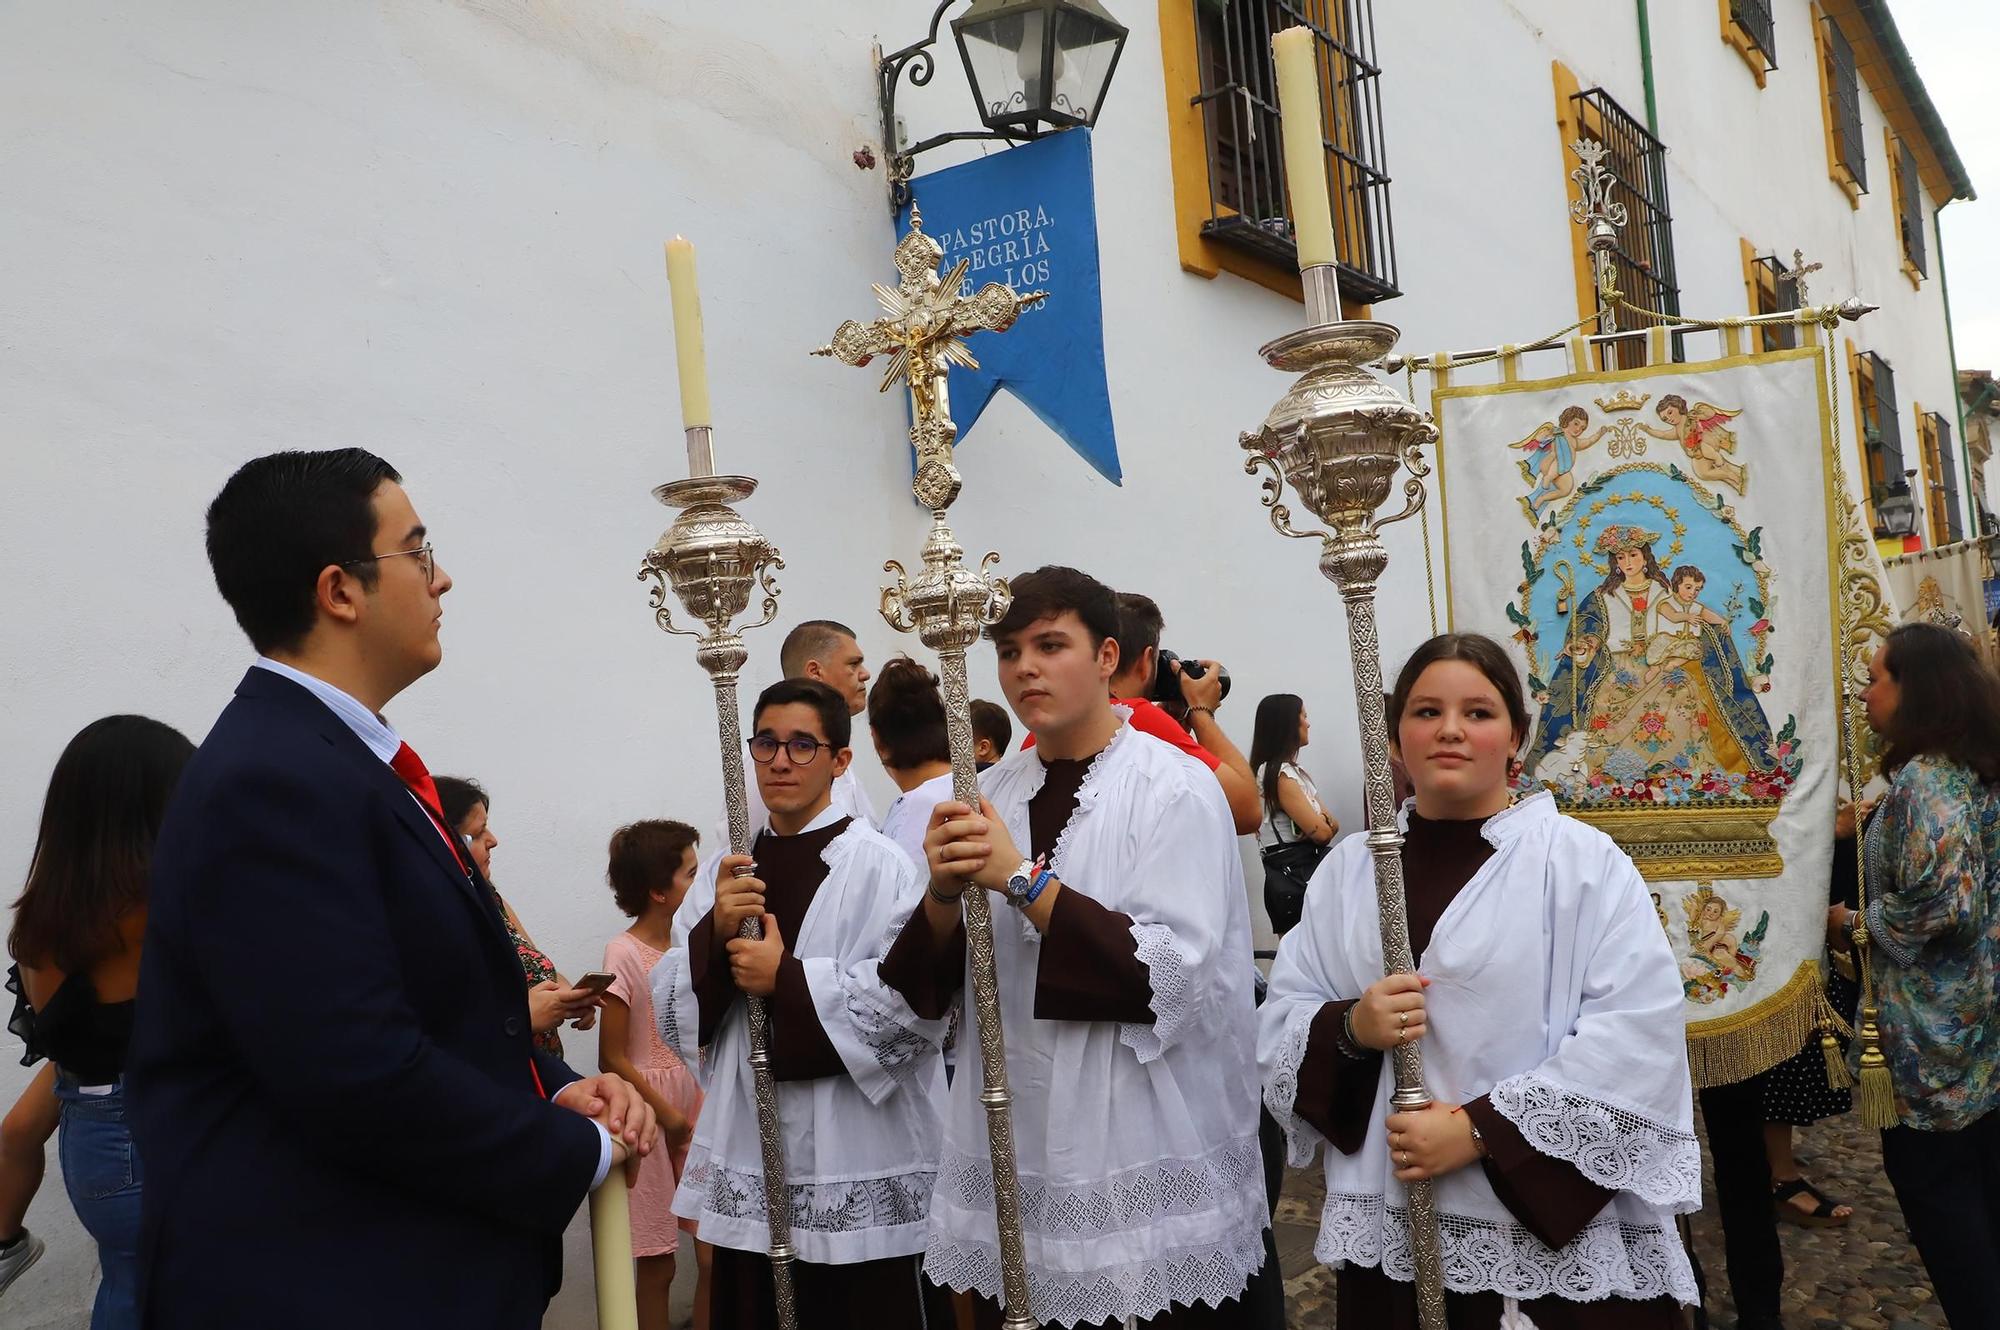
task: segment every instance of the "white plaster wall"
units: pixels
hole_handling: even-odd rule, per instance
[[[392,717],[436,770],[477,775],[495,793],[496,877],[532,932],[570,974],[592,966],[620,920],[601,881],[605,836],[631,817],[673,814],[712,826],[717,802],[709,692],[686,644],[654,630],[632,569],[669,518],[647,491],[683,467],[660,240],[678,230],[699,243],[720,459],[764,481],[744,509],[786,552],[781,626],[755,637],[745,692],[773,677],[778,632],[805,616],[850,620],[874,661],[909,645],[873,617],[883,558],[914,558],[924,524],[907,499],[901,409],[866,374],[804,357],[843,317],[868,315],[892,239],[880,171],[858,172],[849,153],[876,138],[868,46],[914,39],[929,8],[883,1],[768,6],[760,19],[693,0],[381,0],[372,6],[180,4],[143,9],[79,0],[0,12],[0,545],[2,565],[0,863],[24,873],[48,768],[76,728],[111,710],[146,711],[200,739],[248,659],[200,553],[200,511],[236,464],[272,448],[368,445],[398,464],[452,574],[444,666],[395,705]],[[1160,600],[1175,650],[1224,658],[1236,680],[1223,723],[1247,747],[1256,697],[1300,691],[1320,721],[1306,760],[1346,826],[1360,824],[1345,627],[1310,551],[1269,531],[1234,442],[1285,388],[1254,347],[1296,323],[1298,306],[1239,279],[1189,277],[1176,262],[1156,7],[1115,5],[1133,32],[1096,148],[1109,369],[1127,483],[1110,487],[1010,398],[996,400],[959,457],[968,485],[956,522],[968,550],[1001,549],[1007,569],[1070,561]],[[1576,317],[1549,63],[1556,57],[1642,115],[1637,39],[1626,8],[1571,0],[1480,0],[1441,22],[1427,6],[1375,6],[1403,297],[1377,308],[1420,351],[1529,339]],[[1724,314],[1744,309],[1736,236],[1825,260],[1814,294],[1860,292],[1884,305],[1856,338],[1896,364],[1900,401],[1945,404],[1950,382],[1934,285],[1912,294],[1896,269],[1879,119],[1867,128],[1875,192],[1852,214],[1827,179],[1803,3],[1780,6],[1786,63],[1761,95],[1715,33],[1713,8],[1654,8],[1684,310]],[[81,1326],[95,1260],[63,1197],[51,1150],[51,1175],[29,1218],[52,1252],[6,1299],[8,1326]],[[1431,630],[1419,526],[1390,529],[1391,570],[1379,610],[1388,669]],[[902,107],[917,137],[967,120],[954,57]],[[590,1325],[589,1271],[580,1224],[551,1327]],[[974,691],[997,698],[989,655],[974,652]],[[594,1039],[570,1035],[572,1061],[593,1065]],[[879,801],[890,792],[871,756],[861,757]],[[27,1078],[0,1066],[0,1101]]]

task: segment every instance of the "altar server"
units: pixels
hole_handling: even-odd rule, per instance
[[[1107,690],[1118,661],[1118,606],[1111,590],[1076,569],[1045,568],[1014,579],[1011,610],[991,631],[1004,695],[1036,742],[982,774],[982,810],[945,801],[927,839],[931,887],[881,969],[922,1014],[940,1014],[968,977],[960,894],[969,888],[995,893],[994,938],[1032,1315],[1055,1326],[1239,1327],[1246,1323],[1241,1294],[1263,1260],[1267,1216],[1259,1155],[1248,911],[1234,829],[1222,790],[1203,764],[1130,724]],[[998,1325],[1001,1283],[977,1027],[968,1013],[951,1097],[925,1270],[934,1281],[978,1294],[981,1325]]]
[[[655,1011],[664,1043],[702,1071],[707,1095],[673,1208],[714,1245],[711,1317],[716,1326],[761,1327],[776,1325],[758,1119],[750,1064],[745,993],[768,999],[771,1057],[790,1188],[794,1280],[801,1327],[915,1329],[924,1323],[918,1270],[937,1167],[943,1022],[920,1019],[876,977],[878,959],[923,893],[922,876],[902,849],[832,803],[832,787],[851,759],[849,702],[823,682],[793,678],[766,688],[756,703],[748,746],[767,815],[748,856],[727,855],[705,866],[674,920],[674,945],[651,973]],[[765,937],[754,942],[736,936],[745,918],[761,918]]]
[[[1484,637],[1450,633],[1423,644],[1400,673],[1388,710],[1390,732],[1416,792],[1400,813],[1410,934],[1419,974],[1385,977],[1372,855],[1364,837],[1343,841],[1316,872],[1301,924],[1283,938],[1260,1019],[1259,1055],[1267,1107],[1284,1127],[1295,1167],[1327,1145],[1318,1259],[1336,1265],[1339,1323],[1397,1330],[1418,1326],[1404,1184],[1432,1179],[1452,1328],[1535,1325],[1544,1330],[1669,1330],[1698,1293],[1673,1217],[1700,1207],[1700,1180],[1678,971],[1644,883],[1629,858],[1605,835],[1559,813],[1546,791],[1513,797],[1513,757],[1529,732],[1519,679],[1503,649]],[[1430,1108],[1392,1113],[1393,1072],[1383,1054],[1403,1042],[1421,1042]]]

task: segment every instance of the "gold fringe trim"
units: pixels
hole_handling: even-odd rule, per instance
[[[1689,1064],[1694,1086],[1699,1089],[1737,1083],[1770,1068],[1800,1052],[1816,1029],[1824,1029],[1822,1011],[1827,1008],[1819,960],[1807,959],[1781,989],[1751,1008],[1713,1020],[1688,1024],[1686,1032]]]

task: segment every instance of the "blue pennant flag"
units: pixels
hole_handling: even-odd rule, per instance
[[[967,435],[996,390],[1004,385],[1102,475],[1117,485],[1121,479],[1107,385],[1090,130],[1075,128],[911,180],[910,187],[926,232],[943,247],[945,266],[967,259],[966,292],[990,282],[1003,282],[1018,291],[1048,290],[1049,300],[1023,313],[1012,330],[1000,335],[974,334],[967,344],[981,367],[949,369],[950,402],[962,438]],[[898,220],[898,237],[908,233],[908,210]]]

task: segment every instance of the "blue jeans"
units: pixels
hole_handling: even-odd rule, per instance
[[[91,1321],[91,1330],[138,1330],[137,1281],[140,1220],[141,1170],[125,1115],[122,1082],[109,1094],[84,1094],[69,1073],[59,1072],[55,1091],[62,1107],[58,1153],[68,1194],[78,1218],[98,1245],[101,1275]]]

